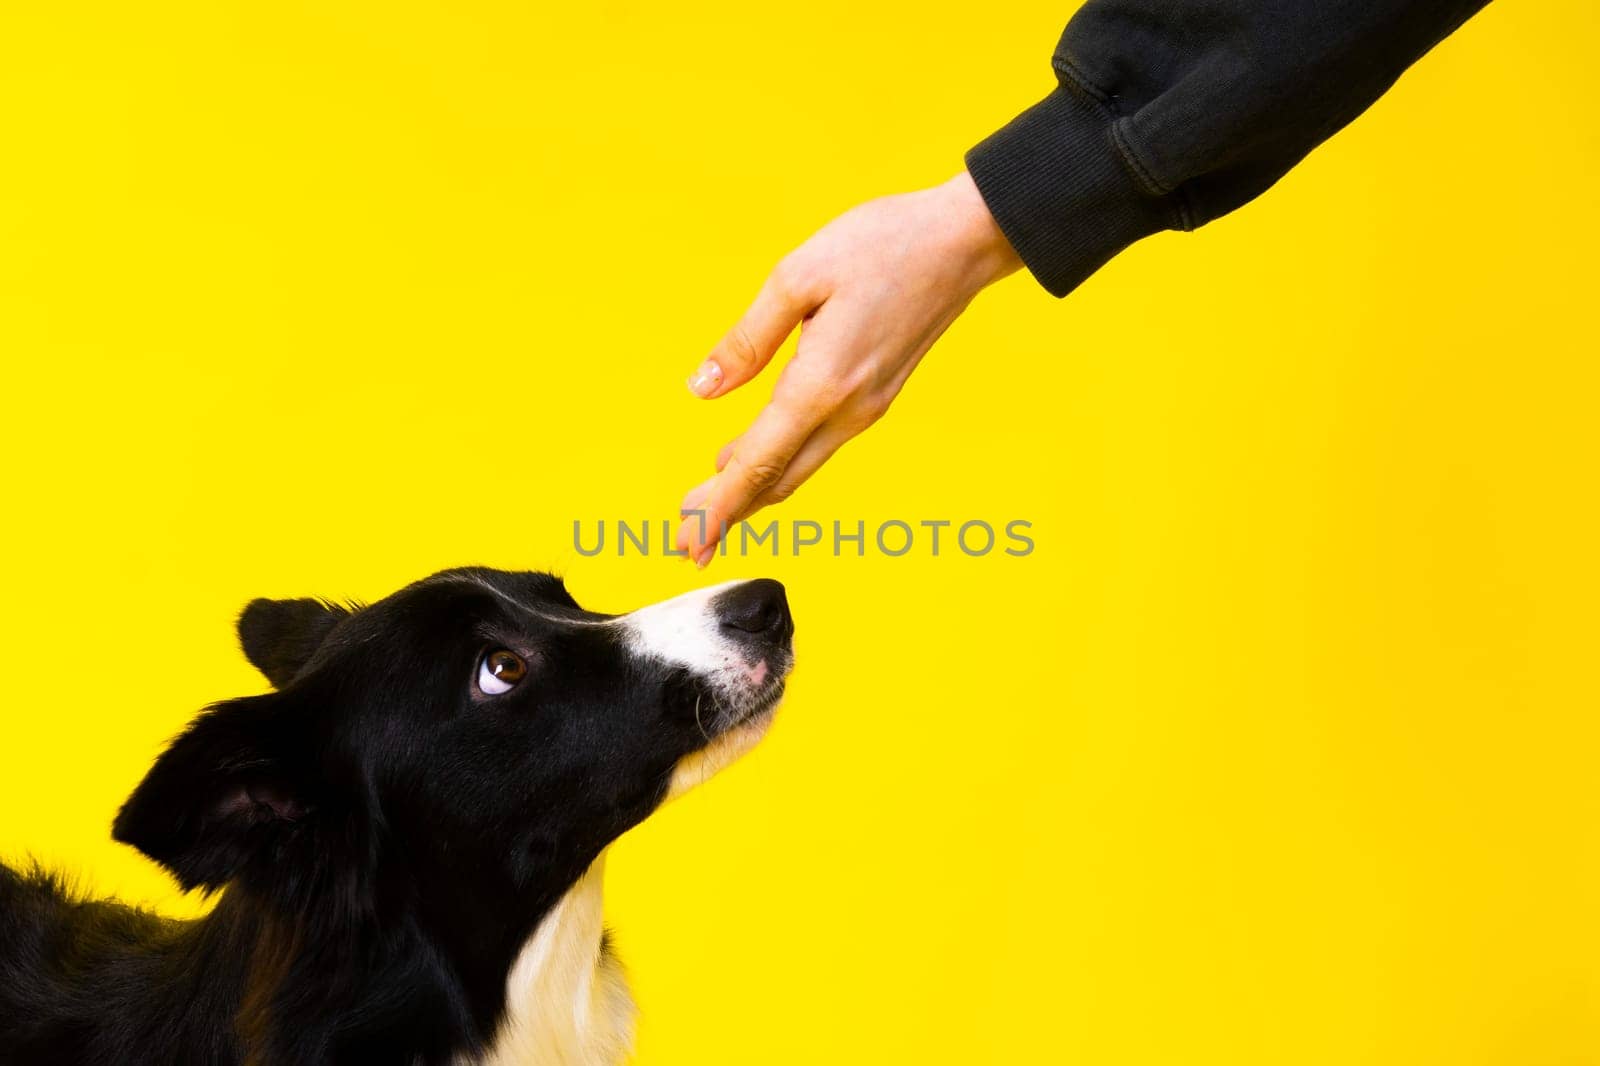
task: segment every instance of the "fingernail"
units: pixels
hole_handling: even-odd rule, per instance
[[[695,394],[703,398],[713,393],[723,379],[723,372],[719,365],[710,359],[702,364],[688,380],[688,388]]]
[[[691,538],[688,547],[688,553],[697,569],[703,569],[714,551],[714,545],[709,543],[704,545],[698,544]]]

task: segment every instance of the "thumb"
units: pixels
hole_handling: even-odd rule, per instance
[[[723,395],[755,377],[768,363],[795,326],[814,308],[814,304],[781,278],[785,268],[781,266],[766,280],[751,306],[688,380],[688,388],[700,398],[712,398]]]

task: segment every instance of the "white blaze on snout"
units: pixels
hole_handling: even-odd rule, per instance
[[[748,661],[742,649],[724,634],[712,603],[718,595],[743,582],[734,581],[695,591],[633,612],[619,620],[628,633],[627,642],[632,652],[684,667],[705,680],[711,688],[736,699],[761,687],[773,668],[764,660]],[[679,761],[668,789],[669,800],[703,782],[756,745],[772,722],[770,709],[716,736],[707,746]]]
[[[759,684],[766,674],[765,663],[747,661],[738,645],[723,633],[711,602],[720,594],[742,582],[732,581],[691,592],[635,611],[623,617],[620,622],[627,634],[627,644],[635,653],[684,667],[709,682],[712,687],[730,696]]]

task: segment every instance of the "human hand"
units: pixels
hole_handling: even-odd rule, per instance
[[[845,443],[881,418],[923,356],[980,290],[1022,265],[991,216],[970,176],[964,171],[940,186],[867,202],[829,223],[777,265],[745,314],[689,380],[690,390],[703,398],[719,398],[758,375],[797,324],[802,329],[795,356],[781,371],[770,401],[747,430],[721,449],[715,463],[716,474],[690,491],[682,503],[685,516],[674,543],[703,567],[712,558],[720,532],[763,507],[785,500]]]

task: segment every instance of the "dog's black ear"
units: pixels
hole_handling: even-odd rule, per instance
[[[296,840],[304,837],[318,813],[312,790],[310,742],[285,694],[270,694],[221,703],[202,714],[168,747],[123,806],[113,825],[113,838],[133,846],[172,872],[184,888],[218,888],[251,867],[268,872],[284,859]]]
[[[237,627],[242,649],[251,663],[257,667],[276,688],[285,688],[311,658],[335,626],[351,613],[346,609],[317,599],[307,598],[280,600],[260,598],[249,603],[240,614]]]

